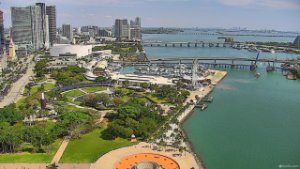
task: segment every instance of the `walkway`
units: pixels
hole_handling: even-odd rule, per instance
[[[0,163],[0,169],[46,169],[46,166],[50,165],[46,163]],[[73,163],[69,163],[67,164],[58,164],[59,168],[57,169],[89,169],[91,165],[92,164],[83,164]]]
[[[50,164],[55,163],[57,164],[61,158],[69,142],[69,139],[64,139],[62,143],[56,153],[51,162],[52,163]]]

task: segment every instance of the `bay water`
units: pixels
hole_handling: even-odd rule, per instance
[[[266,73],[265,68],[265,64],[260,63],[257,71],[261,73],[261,77],[257,79],[254,77],[254,73],[247,70],[228,70],[228,75],[216,88],[213,93],[214,100],[204,112],[196,108],[192,115],[184,124],[184,129],[193,145],[195,151],[201,158],[208,169],[261,169],[294,168],[300,168],[300,80],[291,81],[287,80],[280,72]],[[229,48],[216,48],[159,47],[145,47],[148,58],[179,57],[255,57],[256,53],[251,52],[244,50],[237,50]],[[194,39],[199,40],[205,39],[213,41],[217,39],[217,36],[207,35],[143,35],[144,40],[163,40],[181,41]],[[242,38],[243,41],[250,41],[257,40],[264,41],[291,42],[294,38],[286,37],[266,37],[238,36],[234,38]],[[277,53],[274,54],[261,52],[260,58],[299,58],[300,56],[295,54]]]

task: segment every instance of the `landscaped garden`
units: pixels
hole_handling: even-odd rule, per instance
[[[67,163],[90,163],[94,162],[100,157],[106,153],[112,150],[127,146],[133,145],[131,142],[126,139],[118,138],[117,138],[113,140],[105,140],[101,138],[101,134],[105,128],[106,127],[102,127],[94,130],[88,134],[82,135],[80,139],[72,140],[68,145],[68,146],[65,151],[60,162]]]
[[[90,87],[81,89],[87,93],[92,93],[100,91],[107,90],[107,88],[105,87],[99,86],[95,86],[97,87]]]
[[[51,144],[51,148],[49,152],[40,153],[36,153],[28,151],[26,151],[26,145],[24,145],[24,149],[25,151],[19,153],[7,154],[0,154],[0,163],[47,163],[51,162],[51,161],[59,147],[61,143],[61,141],[62,140],[58,139],[53,143]],[[32,146],[29,145],[29,148],[27,147],[28,150],[32,149]]]
[[[84,92],[78,89],[73,89],[75,90],[71,90],[63,93],[62,95],[66,97],[70,97],[73,98],[78,97],[85,94]]]
[[[72,138],[60,162],[88,163],[96,161],[102,155],[114,149],[132,145],[128,139],[134,134],[141,141],[147,140],[153,136],[161,126],[165,124],[167,120],[171,118],[171,114],[163,115],[161,110],[159,104],[169,104],[177,106],[181,104],[189,94],[187,91],[168,86],[156,86],[144,85],[144,92],[132,90],[125,87],[121,88],[111,88],[111,91],[103,91],[108,88],[100,86],[71,90],[62,93],[58,90],[50,90],[57,86],[64,86],[87,82],[83,75],[84,70],[76,66],[72,66],[62,69],[53,71],[51,75],[57,82],[57,84],[44,83],[44,84],[32,86],[27,86],[24,93],[24,97],[15,104],[10,105],[0,110],[0,150],[3,154],[0,155],[0,162],[50,162],[59,146],[62,139],[66,137]],[[45,64],[44,61],[39,63],[37,69],[39,77],[43,77],[47,71],[41,66]],[[40,100],[41,98],[40,91],[44,91],[47,103],[47,108],[42,108]],[[102,110],[109,110],[113,112],[106,114],[104,123],[99,124],[100,115]],[[51,118],[48,113],[53,112],[55,117]],[[77,104],[68,104],[68,102]]]

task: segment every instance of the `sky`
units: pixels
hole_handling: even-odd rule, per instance
[[[211,28],[227,28],[238,27],[252,29],[272,29],[284,31],[295,31],[300,32],[300,0],[1,0],[0,9],[4,11],[5,27],[11,27],[10,6],[28,6],[38,2],[44,2],[48,5],[56,5],[57,11],[57,24],[59,28],[64,23],[70,23],[73,27],[87,25],[96,25],[102,27],[108,27],[112,26],[115,18],[124,18],[133,19],[137,16],[142,17],[142,27],[188,27]]]

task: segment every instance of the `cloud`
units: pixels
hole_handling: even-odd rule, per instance
[[[225,5],[234,6],[243,6],[251,4],[256,0],[220,0],[221,3]]]
[[[257,7],[262,6],[260,7],[265,7],[277,9],[282,9],[295,10],[299,10],[300,8],[300,3],[295,1],[289,0],[217,0],[221,3],[228,6],[242,6],[247,7],[252,6]]]
[[[266,0],[262,1],[259,1],[258,4],[263,6],[279,9],[296,9],[294,10],[300,9],[300,5],[299,1],[298,3],[286,0],[285,1],[281,0]]]

